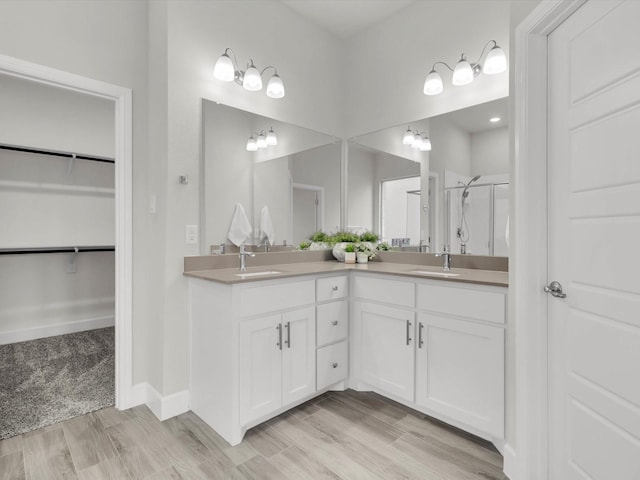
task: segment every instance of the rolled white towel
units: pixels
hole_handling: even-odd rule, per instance
[[[240,203],[236,203],[228,235],[229,240],[237,246],[239,246],[248,238],[252,231],[252,229],[243,207]]]
[[[269,210],[267,206],[263,206],[261,211],[260,222],[260,238],[261,240],[265,238],[267,239],[270,245],[274,245],[275,239],[275,234],[273,225],[271,217]]]

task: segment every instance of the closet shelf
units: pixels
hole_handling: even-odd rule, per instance
[[[0,255],[34,254],[65,253],[97,252],[115,251],[115,246],[80,246],[76,247],[45,247],[23,248],[0,248]]]
[[[67,158],[72,158],[84,160],[108,163],[115,163],[115,159],[106,157],[94,156],[79,154],[67,152],[27,147],[5,144],[0,144],[0,149],[5,150],[28,153],[48,155],[53,156]]]

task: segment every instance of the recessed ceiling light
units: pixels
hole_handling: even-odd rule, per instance
[[[502,118],[495,116],[497,117],[493,117],[488,120],[492,123],[496,123],[500,121],[501,119]]]

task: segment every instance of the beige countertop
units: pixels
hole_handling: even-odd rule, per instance
[[[246,272],[240,272],[238,268],[220,268],[200,270],[185,271],[184,275],[230,285],[307,275],[348,272],[352,271],[405,276],[413,278],[432,279],[454,282],[459,282],[508,287],[508,271],[503,271],[460,268],[453,268],[448,272],[444,272],[442,267],[427,265],[373,261],[366,264],[346,264],[330,260],[320,261],[275,264],[253,267],[248,267]],[[259,273],[269,271],[279,273],[251,276],[241,276],[242,273],[246,274]],[[441,274],[453,274],[458,276],[445,276]]]

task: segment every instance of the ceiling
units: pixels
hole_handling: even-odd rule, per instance
[[[477,133],[495,128],[505,127],[508,126],[508,97],[454,111],[441,115],[455,125],[471,134]],[[501,121],[494,123],[490,123],[489,119],[493,117],[500,117]]]
[[[351,36],[381,21],[390,15],[406,7],[416,0],[280,0],[284,4],[320,27],[343,39]]]

